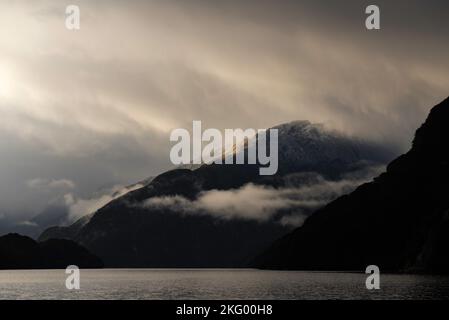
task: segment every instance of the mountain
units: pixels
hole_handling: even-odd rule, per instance
[[[12,217],[9,219],[3,218],[0,224],[0,235],[8,232],[21,234],[36,239],[44,231],[53,226],[67,225],[69,222],[73,222],[70,211],[70,208],[65,199],[57,199],[60,200],[50,204],[46,207],[38,214],[25,221],[18,221]],[[108,202],[125,194],[149,184],[154,177],[150,177],[136,183],[122,187],[118,185],[105,187],[97,190],[91,194],[86,198],[80,200],[90,202],[99,207],[101,207]],[[86,222],[93,212],[86,212],[84,217],[77,223],[77,226]],[[79,200],[76,196],[74,199]]]
[[[279,131],[279,170],[275,176],[259,176],[259,165],[204,165],[195,170],[177,169],[161,174],[145,186],[112,201],[89,217],[80,220],[68,227],[55,227],[48,229],[39,237],[39,242],[54,238],[61,238],[74,240],[102,258],[106,266],[113,267],[237,267],[244,266],[260,251],[276,239],[292,230],[291,220],[300,220],[301,216],[291,216],[299,210],[303,216],[309,214],[318,203],[336,198],[345,188],[325,193],[330,199],[312,199],[313,201],[298,201],[298,190],[304,186],[320,186],[330,181],[341,181],[354,174],[362,172],[374,165],[386,163],[392,156],[385,148],[325,130],[319,126],[304,121],[286,124],[276,127]],[[286,203],[296,204],[288,208],[278,201],[273,200],[279,207],[274,209],[270,199],[264,207],[264,199],[250,201],[254,195],[278,193],[291,195]],[[227,200],[222,200],[223,194]]]
[[[329,177],[338,178],[341,174],[364,166],[368,164],[379,163],[385,164],[392,159],[393,153],[390,149],[372,142],[367,142],[362,140],[347,136],[339,132],[327,130],[321,124],[312,124],[308,121],[293,121],[273,128],[278,129],[279,139],[279,171],[281,175],[296,172],[317,171]]]
[[[99,258],[93,255],[84,248],[72,241],[66,240],[61,240],[53,239],[39,243],[28,237],[17,234],[9,234],[4,236],[0,237],[0,269],[64,269],[70,265],[75,265],[81,268],[100,268],[104,265]]]
[[[363,184],[350,194],[342,196],[315,213],[306,220],[303,226],[295,230],[274,243],[271,247],[256,258],[251,265],[255,267],[271,269],[332,270],[364,270],[370,264],[378,265],[382,272],[406,272],[449,273],[449,98],[433,108],[424,124],[417,131],[410,151],[391,162],[386,171],[369,183]]]

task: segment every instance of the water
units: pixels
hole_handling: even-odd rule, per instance
[[[81,289],[77,291],[68,291],[65,286],[65,270],[0,271],[0,299],[449,299],[449,277],[413,275],[381,275],[381,290],[368,291],[365,286],[366,275],[361,273],[339,273],[272,271],[223,269],[106,269],[100,270],[81,270]]]

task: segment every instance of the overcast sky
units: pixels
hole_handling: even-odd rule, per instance
[[[200,0],[120,1],[0,0],[0,220],[6,216],[31,216],[69,192],[82,197],[102,187],[139,181],[169,168],[170,129],[181,127],[190,128],[192,120],[203,120],[203,126],[221,128],[265,128],[294,120],[310,120],[353,135],[394,145],[398,153],[408,149],[415,129],[424,119],[431,106],[449,96],[449,1],[328,1]],[[70,31],[65,28],[65,7],[69,4],[78,4],[81,10],[81,31]],[[365,27],[365,9],[368,4],[378,4],[381,10],[381,31],[368,31]]]

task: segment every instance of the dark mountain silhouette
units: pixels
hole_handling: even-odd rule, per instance
[[[363,270],[370,264],[378,265],[381,271],[406,272],[449,273],[449,98],[432,109],[426,121],[416,132],[411,150],[390,163],[386,171],[370,183],[362,185],[353,192],[337,199],[309,217],[302,226],[279,240],[253,261],[252,266],[273,269],[332,270]]]
[[[28,237],[17,234],[10,234],[0,237],[0,269],[64,269],[70,265],[75,265],[81,268],[100,268],[104,265],[99,258],[93,255],[84,248],[73,241],[67,240],[53,239],[39,243]]]
[[[346,173],[357,171],[375,164],[386,163],[391,154],[385,148],[330,132],[308,122],[295,122],[277,127],[279,131],[279,172],[274,176],[259,176],[259,165],[204,165],[195,170],[177,169],[161,174],[144,187],[129,193],[111,202],[91,216],[86,217],[67,227],[55,227],[48,229],[39,237],[40,241],[55,238],[73,239],[103,259],[106,266],[115,267],[239,267],[244,266],[259,252],[273,241],[293,229],[289,226],[282,225],[272,219],[261,221],[246,219],[219,219],[210,215],[184,214],[183,208],[144,208],[141,204],[154,197],[180,196],[193,202],[204,191],[237,189],[249,183],[280,188],[290,185],[294,179],[296,187],[302,183],[305,178],[293,179],[299,173],[311,173],[322,176],[327,179],[340,180]]]

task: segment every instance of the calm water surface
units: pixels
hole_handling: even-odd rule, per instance
[[[413,275],[381,275],[381,289],[376,291],[368,291],[365,286],[366,274],[308,272],[217,269],[182,270],[178,269],[104,269],[100,270],[81,270],[81,289],[77,291],[68,291],[65,286],[65,270],[0,271],[0,299],[449,299],[449,277]]]

